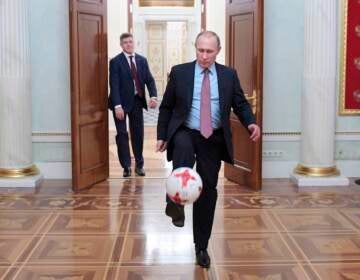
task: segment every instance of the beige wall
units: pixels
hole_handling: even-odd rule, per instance
[[[216,32],[219,36],[221,41],[222,49],[218,56],[217,61],[220,63],[224,64],[225,62],[225,6],[225,0],[207,0],[207,4],[206,23],[207,28],[205,29],[210,30]]]
[[[127,1],[121,0],[107,0],[108,16],[108,55],[109,59],[115,57],[121,50],[119,42],[119,37],[121,33],[128,31],[128,27],[127,20],[128,22],[127,13]],[[116,130],[111,111],[109,111],[109,130]]]
[[[120,52],[119,39],[120,34],[128,31],[128,27],[127,20],[128,22],[127,13],[127,1],[121,0],[107,0],[108,10],[108,53],[109,59],[115,56]]]
[[[108,48],[109,58],[113,57],[120,51],[119,42],[119,35],[124,32],[127,32],[128,28],[127,19],[127,1],[113,0],[108,0],[108,39],[109,37]],[[218,62],[223,63],[225,62],[225,0],[207,0],[207,8],[206,21],[207,29],[216,32],[220,37],[222,45],[222,50],[218,57]]]

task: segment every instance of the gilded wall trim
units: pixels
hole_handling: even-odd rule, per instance
[[[336,166],[326,167],[308,167],[301,164],[298,164],[296,168],[294,170],[295,173],[302,175],[314,177],[321,177],[336,176],[340,175],[340,173]]]
[[[265,136],[297,136],[301,135],[301,132],[263,132],[262,135]]]
[[[37,175],[40,173],[38,168],[34,165],[32,165],[32,166],[24,168],[0,168],[0,178],[22,178],[24,177]]]
[[[346,97],[346,76],[347,64],[348,30],[348,18],[349,10],[348,8],[349,0],[341,0],[342,20],[342,38],[341,42],[342,42],[341,48],[340,59],[340,73],[339,90],[340,94],[339,99],[339,115],[360,115],[360,109],[346,109],[345,99]],[[353,32],[358,32],[357,27]]]
[[[32,136],[71,136],[71,133],[69,132],[32,132]]]
[[[301,132],[263,132],[262,135],[265,136],[300,136],[301,134]],[[335,132],[336,135],[360,135],[360,132]]]

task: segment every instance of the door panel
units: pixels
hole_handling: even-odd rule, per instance
[[[251,105],[256,117],[257,124],[262,128],[262,91],[263,37],[263,0],[245,1],[247,0],[227,0],[226,20],[227,52],[227,64],[237,70],[245,95]],[[231,119],[231,126],[233,135],[234,151],[234,166],[229,164],[225,164],[225,177],[239,184],[246,185],[256,190],[261,189],[262,138],[257,144],[250,141],[248,132],[241,124],[233,113]]]
[[[97,150],[102,150],[106,144],[105,139],[102,134],[102,132],[106,127],[103,126],[107,125],[102,121],[98,123],[94,123],[86,124],[80,127],[80,148],[81,170],[80,168],[81,173],[85,173],[104,165],[106,160],[104,153],[94,153],[88,151],[92,149]]]
[[[147,39],[147,51],[150,70],[153,76],[156,83],[158,94],[158,99],[162,99],[162,97],[165,87],[164,88],[165,74],[165,70],[166,48],[166,22],[149,22],[146,26],[146,30],[148,38]]]
[[[101,68],[102,67],[101,60],[101,53],[96,51],[101,49],[101,38],[99,35],[102,28],[102,18],[99,16],[89,15],[79,13],[79,30],[82,30],[79,34],[79,57],[78,65],[80,65],[79,78],[79,85],[80,97],[79,104],[81,104],[80,109],[80,113],[83,114],[89,112],[95,112],[101,110],[104,104],[103,99],[99,92],[101,92],[101,86],[100,75],[104,74]]]
[[[232,53],[232,60],[230,63],[238,72],[242,87],[246,95],[251,95],[252,91],[253,83],[253,75],[254,71],[253,62],[253,54],[254,56],[253,47],[254,40],[253,37],[253,14],[247,14],[239,15],[231,18],[232,22],[233,38],[233,48],[236,47],[237,51]]]
[[[108,143],[108,125],[107,100],[108,82],[107,78],[108,74],[107,57],[107,35],[106,0],[69,0],[70,16],[70,40],[71,62],[71,104],[72,136],[72,160],[73,190],[81,190],[107,178],[109,174]]]

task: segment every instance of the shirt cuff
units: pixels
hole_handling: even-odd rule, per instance
[[[115,108],[113,109],[122,108],[122,105],[120,104],[113,107]]]
[[[156,100],[157,100],[157,97],[152,97],[149,99]]]

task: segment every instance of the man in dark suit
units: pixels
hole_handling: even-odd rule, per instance
[[[229,116],[232,109],[242,123],[249,130],[251,141],[257,141],[260,137],[260,128],[255,123],[255,118],[252,112],[251,107],[244,96],[236,71],[215,62],[216,57],[220,50],[220,40],[216,33],[210,31],[206,31],[199,34],[196,40],[196,61],[175,66],[172,68],[169,79],[160,108],[157,131],[157,145],[156,150],[161,152],[167,150],[167,159],[173,161],[173,168],[184,167],[193,167],[196,162],[196,169],[203,181],[203,192],[193,206],[193,233],[197,263],[201,266],[206,268],[210,267],[210,259],[207,250],[212,228],[217,198],[217,180],[222,160],[233,164],[233,150]],[[176,204],[167,197],[166,215],[170,216],[174,225],[180,227],[184,226],[184,210],[183,206]]]
[[[118,55],[110,61],[110,84],[109,107],[112,111],[117,131],[116,140],[119,160],[123,170],[123,176],[127,177],[131,176],[131,160],[129,146],[129,138],[126,123],[126,116],[128,116],[131,136],[131,142],[135,160],[135,173],[140,176],[145,176],[143,152],[144,130],[143,108],[147,109],[147,102],[145,96],[145,84],[149,92],[150,97],[149,108],[156,108],[157,104],[157,92],[155,82],[148,65],[146,58],[134,52],[133,34],[125,33],[120,36],[120,42],[123,52]]]

